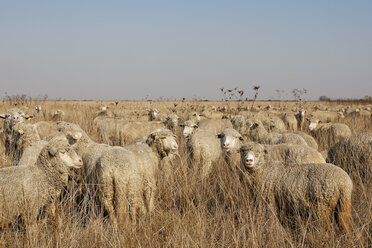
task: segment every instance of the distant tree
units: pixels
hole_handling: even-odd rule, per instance
[[[320,96],[319,99],[319,101],[330,101],[331,99],[329,97],[325,96]]]

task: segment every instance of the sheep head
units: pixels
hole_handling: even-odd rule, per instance
[[[265,161],[265,156],[267,153],[267,151],[263,145],[257,143],[251,142],[250,142],[241,146],[240,153],[241,151],[241,163],[243,168],[248,171],[254,171],[260,168],[261,166]]]
[[[176,135],[175,135],[168,129],[159,129],[149,135],[146,141],[146,142],[149,146],[154,148],[159,154],[162,158],[166,156],[170,153],[177,153],[178,147],[178,145],[176,139]]]

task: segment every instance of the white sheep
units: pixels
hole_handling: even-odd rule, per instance
[[[9,167],[0,169],[0,201],[1,217],[0,219],[1,225],[6,225],[16,221],[20,216],[27,225],[36,220],[40,212],[45,208],[49,211],[53,212],[53,203],[59,196],[64,186],[66,186],[71,172],[71,168],[80,168],[83,164],[80,156],[76,155],[75,151],[71,149],[66,136],[58,136],[50,141],[42,150],[35,165],[33,166],[26,165],[22,166]]]
[[[263,146],[252,142],[242,146],[241,153],[241,171],[257,194],[271,204],[276,210],[282,222],[284,217],[307,216],[309,212],[317,213],[317,217],[329,226],[331,217],[336,216],[338,224],[346,233],[350,233],[351,223],[351,209],[352,205],[351,200],[353,185],[352,181],[346,172],[340,168],[332,164],[324,163],[302,164],[294,164],[288,165],[281,163],[273,163],[265,160],[265,155],[266,151]]]

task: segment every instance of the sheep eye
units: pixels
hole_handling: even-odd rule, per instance
[[[160,139],[167,139],[165,138],[167,137],[164,136],[160,137]]]

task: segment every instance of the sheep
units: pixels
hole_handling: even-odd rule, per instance
[[[372,183],[372,133],[370,132],[368,133],[362,133],[353,135],[342,139],[337,143],[330,147],[328,152],[326,161],[335,164],[343,169],[347,172],[357,181],[361,180],[361,182],[367,185]],[[370,189],[371,187],[366,186]]]
[[[190,136],[198,126],[193,120],[188,120],[186,121],[182,124],[178,125],[183,128],[182,133],[185,138],[191,137]]]
[[[170,114],[169,114],[166,119],[165,124],[166,128],[170,129],[171,131],[175,132],[178,125],[178,123],[179,117],[174,113]]]
[[[49,142],[44,140],[40,140],[35,142],[34,143],[23,150],[22,154],[18,162],[17,166],[27,166],[25,165],[31,166],[35,164],[39,155],[41,151],[48,143]]]
[[[301,131],[294,131],[296,132],[291,132],[298,135],[299,135],[304,139],[308,146],[316,150],[318,150],[318,145],[316,141],[312,136],[305,133]]]
[[[305,110],[301,109],[300,110],[296,115],[295,113],[295,117],[297,121],[298,128],[301,132],[303,129],[303,128],[305,121]]]
[[[221,132],[226,128],[233,128],[231,121],[227,119],[204,119],[198,122],[198,128],[203,129],[207,129],[217,134]]]
[[[43,121],[32,124],[28,123],[19,123],[13,126],[13,130],[11,144],[14,149],[12,153],[15,161],[18,161],[21,157],[25,149],[37,142],[43,139],[47,141],[49,140],[58,134],[57,124],[52,122],[47,122]]]
[[[97,132],[98,136],[98,141],[106,144],[113,145],[120,145],[120,131],[125,125],[129,123],[130,122],[126,120],[121,118],[101,117],[103,118],[95,118],[94,121],[94,126]]]
[[[61,121],[63,120],[65,116],[65,112],[63,110],[59,109],[55,110],[51,115],[51,120],[54,121]]]
[[[157,121],[152,121],[148,122],[130,122],[126,124],[121,128],[119,132],[120,138],[120,145],[123,145],[128,144],[132,142],[136,139],[143,136],[146,136],[158,129],[164,128],[165,126],[163,122]]]
[[[343,138],[351,135],[351,131],[349,127],[345,124],[339,123],[323,123],[318,119],[311,118],[307,118],[308,124],[309,122],[308,127],[312,136],[317,140],[318,145],[320,145],[322,149],[323,148],[328,148],[333,145],[339,141]]]
[[[279,144],[274,145],[264,145],[268,152],[268,160],[275,161],[279,161],[288,164],[294,163],[298,164],[317,163],[324,163],[326,162],[321,153],[314,149],[306,145]]]
[[[12,138],[13,128],[17,123],[22,123],[26,119],[30,119],[33,117],[30,115],[26,115],[21,109],[14,107],[16,108],[9,109],[6,113],[2,114],[0,114],[0,118],[5,119],[3,125],[3,141],[5,148],[5,154],[8,155],[14,150],[14,147],[12,147],[12,141],[11,143]]]
[[[233,126],[233,128],[237,130],[240,134],[245,135],[248,133],[249,126],[247,124],[247,120],[244,116],[240,115],[237,115],[231,118],[231,122]]]
[[[339,227],[347,233],[350,233],[351,223],[351,209],[352,205],[351,200],[353,185],[352,181],[346,172],[340,168],[330,163],[296,164],[286,165],[282,163],[273,163],[265,160],[265,155],[266,151],[262,145],[251,142],[243,145],[241,149],[241,170],[248,181],[258,191],[257,194],[263,197],[275,207],[281,221],[283,221],[282,217],[295,217],[299,212],[299,216],[306,217],[312,209],[314,210],[318,217],[329,227],[330,218],[335,214]]]
[[[240,148],[244,140],[241,134],[236,130],[232,128],[225,128],[222,132],[217,135],[217,136],[220,140],[222,151],[223,149],[224,156],[228,164],[229,163],[239,163],[240,161]]]
[[[296,145],[307,145],[306,141],[299,135],[294,133],[277,133],[273,132],[269,133],[266,130],[260,122],[255,122],[255,123],[251,125],[249,133],[249,139],[252,141],[258,142],[264,144],[273,144],[288,143]]]
[[[178,148],[174,135],[170,130],[157,130],[153,133],[149,135],[145,142],[138,142],[121,147],[95,143],[90,138],[78,125],[71,123],[60,123],[60,128],[61,132],[68,133],[77,131],[81,131],[82,137],[72,145],[81,156],[84,162],[83,178],[88,191],[86,197],[94,197],[102,207],[102,210],[107,212],[109,218],[115,226],[118,224],[122,227],[128,214],[132,224],[136,224],[136,214],[142,212],[151,213],[153,209],[153,201],[156,190],[156,175],[158,171],[159,160],[162,160],[174,153]],[[93,191],[98,193],[95,197]]]
[[[265,128],[268,132],[281,132],[286,130],[286,128],[283,121],[278,117],[274,116],[267,118],[262,121],[262,123]]]
[[[53,203],[59,196],[63,187],[67,185],[68,180],[72,168],[80,168],[83,164],[80,156],[78,156],[74,150],[72,150],[65,136],[58,136],[50,141],[42,150],[34,166],[23,166],[9,167],[0,169],[0,206],[1,212],[0,225],[3,226],[13,223],[21,217],[25,224],[32,224],[36,219],[41,211],[45,208],[47,213],[53,212]]]
[[[221,147],[221,142],[218,138],[215,132],[205,129],[199,129],[189,137],[186,143],[187,150],[190,155],[189,166],[196,175],[200,175],[200,178],[203,179],[207,177],[212,169],[212,165],[218,161],[222,157],[223,153]]]
[[[316,111],[311,113],[310,118],[317,119],[324,123],[334,122],[339,120],[343,118],[344,118],[344,116],[342,112],[321,111]]]
[[[167,115],[166,114],[161,112],[156,109],[151,109],[149,112],[149,121],[158,121],[165,122],[167,118]]]
[[[282,118],[283,122],[285,125],[287,129],[287,130],[292,131],[297,131],[298,129],[298,124],[297,119],[295,115],[291,113],[285,113]]]

